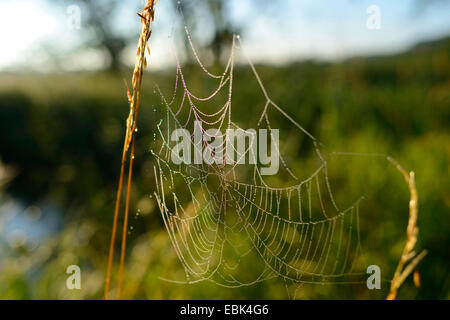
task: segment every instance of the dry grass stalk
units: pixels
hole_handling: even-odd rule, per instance
[[[391,283],[390,291],[387,297],[387,300],[396,300],[398,290],[410,274],[416,271],[415,276],[415,281],[416,285],[421,281],[417,281],[419,275],[416,269],[421,260],[426,256],[427,252],[426,250],[422,251],[419,255],[414,250],[417,240],[419,229],[417,225],[418,213],[418,195],[415,182],[415,175],[413,171],[409,173],[394,160],[388,156],[388,159],[400,172],[404,177],[408,185],[410,193],[409,210],[409,219],[407,229],[407,239],[400,260],[398,264]]]
[[[118,189],[116,198],[111,240],[110,245],[106,278],[105,283],[105,300],[107,300],[109,292],[114,253],[114,247],[117,230],[119,208],[123,185],[125,166],[127,158],[129,156],[129,164],[126,197],[124,220],[122,234],[122,238],[121,253],[119,271],[118,299],[121,298],[122,285],[128,223],[128,217],[134,157],[135,136],[137,131],[137,122],[139,110],[143,71],[147,64],[145,54],[146,48],[150,54],[148,43],[152,33],[151,24],[154,20],[154,6],[158,1],[152,0],[148,0],[142,12],[138,14],[141,20],[142,26],[137,52],[137,59],[132,79],[132,92],[127,91],[130,107],[130,111],[126,123],[126,131],[122,155],[121,166]]]

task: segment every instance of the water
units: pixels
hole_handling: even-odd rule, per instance
[[[29,250],[34,250],[46,241],[51,236],[58,233],[62,227],[62,218],[60,213],[55,207],[48,203],[28,205],[18,199],[6,198],[0,196],[0,242],[4,243],[12,249],[23,247]]]

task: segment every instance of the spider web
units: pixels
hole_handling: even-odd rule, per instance
[[[167,280],[179,283],[191,284],[207,281],[229,288],[249,286],[274,278],[284,280],[287,286],[292,284],[298,287],[304,283],[331,284],[348,284],[365,283],[365,272],[355,271],[361,248],[359,233],[359,200],[346,209],[339,208],[333,196],[329,180],[327,163],[320,151],[320,142],[271,99],[254,65],[245,52],[239,36],[234,36],[228,61],[222,74],[214,74],[202,63],[186,27],[186,34],[196,62],[206,77],[218,83],[211,93],[201,97],[188,87],[184,72],[177,54],[174,50],[177,67],[174,90],[169,99],[157,88],[167,115],[160,122],[154,139],[158,146],[151,151],[157,160],[154,169],[157,189],[154,194],[163,220],[174,249],[185,272],[185,279]],[[203,138],[208,135],[207,128],[218,127],[223,132],[228,128],[245,130],[232,120],[233,81],[237,50],[241,50],[260,89],[265,101],[256,118],[258,129],[267,129],[272,136],[271,111],[289,122],[311,145],[318,162],[317,168],[305,179],[300,180],[288,166],[288,162],[281,154],[281,147],[277,146],[281,169],[295,183],[280,187],[271,185],[268,180],[275,181],[262,175],[260,165],[231,165],[223,164],[175,165],[171,160],[172,145],[170,138],[173,129],[192,129],[195,121],[203,123]],[[239,157],[249,157],[255,140],[251,139],[250,146],[244,152],[235,149]],[[202,144],[193,147],[202,149],[211,148],[204,138]]]

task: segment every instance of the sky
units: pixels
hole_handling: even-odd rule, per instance
[[[281,0],[262,9],[259,0],[229,0],[229,14],[234,23],[242,27],[241,38],[251,58],[258,62],[282,63],[301,59],[338,60],[353,56],[387,54],[403,51],[419,42],[436,39],[450,35],[450,1],[439,1],[423,8],[417,6],[418,0]],[[68,28],[68,22],[72,19],[67,7],[72,4],[77,5],[77,0],[51,7],[46,0],[0,0],[0,70],[28,69],[45,71],[62,65],[68,69],[94,69],[100,65],[103,58],[102,54],[93,50],[84,51],[70,58],[66,56],[57,57],[59,52],[69,52],[83,41],[83,10],[80,11],[81,22],[80,29]],[[173,64],[172,46],[177,36],[173,37],[174,30],[178,30],[179,24],[174,20],[172,2],[161,0],[157,7],[156,20],[152,42],[152,68],[163,68]],[[140,30],[135,13],[140,0],[124,1],[115,19],[117,28],[121,32],[136,33]],[[211,36],[208,20],[198,21],[199,28],[194,34],[194,41],[201,42],[202,38]],[[367,13],[367,9],[374,5],[379,9],[379,29],[369,29],[367,25],[368,19],[374,19],[373,12]],[[134,44],[124,53],[126,61],[131,65],[134,60]],[[51,56],[47,52],[54,52]]]

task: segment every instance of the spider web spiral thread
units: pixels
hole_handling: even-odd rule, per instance
[[[359,200],[347,209],[340,209],[333,196],[328,176],[328,166],[320,151],[318,140],[271,99],[254,65],[244,50],[239,36],[234,36],[229,58],[222,74],[213,74],[201,61],[192,41],[188,28],[186,30],[187,38],[197,63],[206,76],[219,82],[211,94],[200,98],[189,89],[179,58],[174,50],[177,66],[174,92],[169,102],[157,87],[167,115],[158,125],[160,149],[152,152],[156,159],[154,170],[157,187],[155,195],[163,221],[174,249],[185,272],[186,280],[167,280],[172,282],[190,284],[207,281],[229,288],[247,287],[269,279],[278,278],[299,286],[304,283],[333,284],[350,284],[365,283],[365,272],[355,272],[355,262],[361,251],[359,232]],[[246,166],[252,172],[250,182],[240,182],[241,173],[237,166],[223,164],[175,165],[170,161],[172,149],[170,138],[171,129],[188,129],[196,120],[204,125],[245,130],[232,121],[232,102],[236,48],[241,49],[265,99],[263,111],[258,117],[258,128],[266,128],[272,134],[269,110],[276,111],[289,122],[312,143],[320,165],[307,179],[300,181],[288,166],[279,149],[281,166],[297,183],[287,187],[271,187],[262,174],[258,165]],[[218,97],[225,90],[226,102],[215,111],[209,112],[198,106]],[[254,266],[257,260],[253,275],[240,275],[240,266]],[[244,153],[234,150],[241,157],[250,156],[253,139]],[[175,102],[180,90],[182,95],[181,103],[178,107]],[[211,148],[204,140],[202,145],[193,147],[202,149]],[[184,186],[186,192],[176,192],[180,185]],[[211,186],[210,178],[219,182]],[[203,138],[208,136],[207,130],[203,130]],[[222,141],[226,140],[222,134]]]

